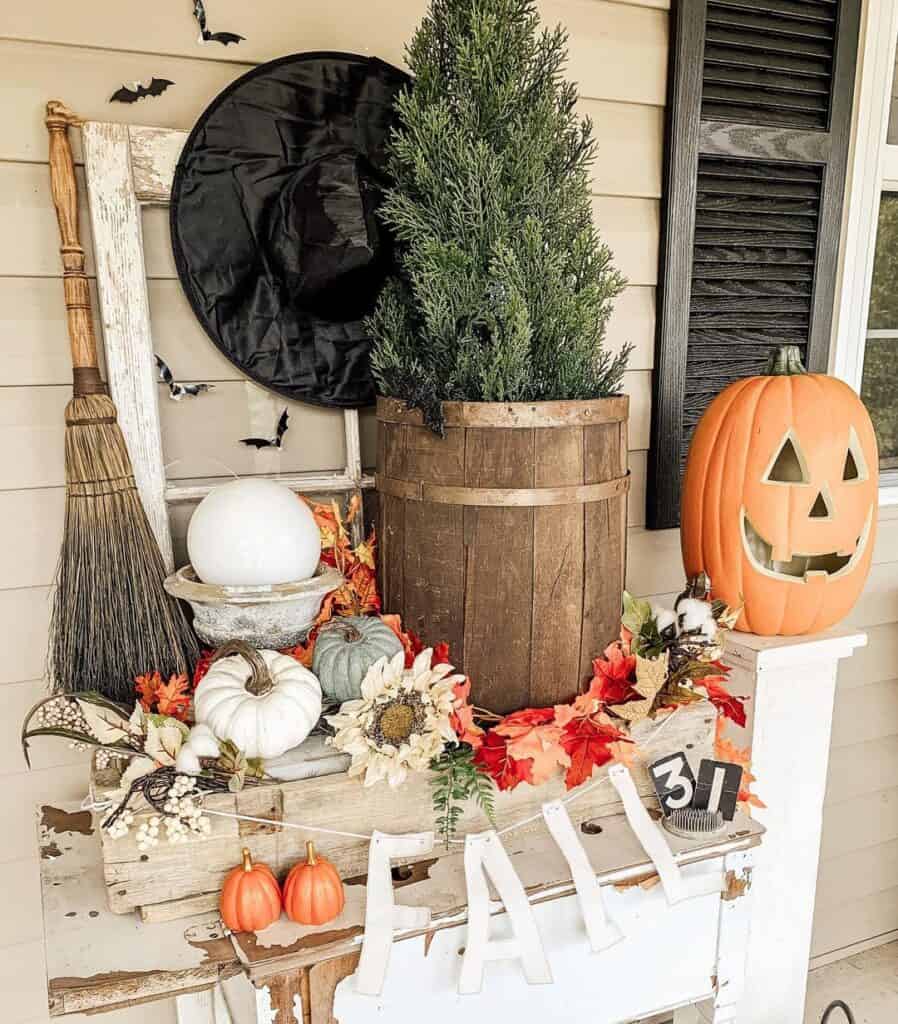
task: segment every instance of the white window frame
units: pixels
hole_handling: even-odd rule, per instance
[[[889,146],[886,142],[898,37],[898,0],[866,0],[863,7],[855,88],[854,121],[845,196],[837,305],[829,365],[830,373],[844,380],[860,393],[861,387],[880,198],[883,191],[898,191],[898,145]],[[880,505],[898,505],[898,471],[887,471],[881,476]]]

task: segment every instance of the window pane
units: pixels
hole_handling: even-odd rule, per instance
[[[898,468],[898,361],[898,193],[883,193],[880,205],[862,383],[862,397],[870,412],[878,437],[881,468]]]
[[[893,73],[891,100],[887,133],[887,142],[890,146],[898,144],[898,48],[896,48],[896,58]]]

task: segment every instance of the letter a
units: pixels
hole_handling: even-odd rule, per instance
[[[468,900],[468,931],[458,990],[460,994],[473,994],[481,991],[485,961],[520,958],[526,980],[531,984],[551,983],[552,977],[532,910],[521,882],[496,832],[490,831],[466,837],[464,861]],[[501,898],[515,937],[504,940],[489,940],[490,904],[487,874]]]

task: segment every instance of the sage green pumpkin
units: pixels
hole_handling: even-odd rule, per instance
[[[394,632],[379,617],[341,617],[328,622],[320,631],[316,639],[313,660],[313,672],[318,677],[324,697],[341,703],[360,698],[363,679],[371,666],[382,657],[392,658],[402,648],[402,644]]]

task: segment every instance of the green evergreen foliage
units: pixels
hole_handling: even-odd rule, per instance
[[[613,299],[625,285],[591,220],[589,168],[595,156],[591,122],[576,117],[576,86],[563,80],[568,39],[563,29],[541,30],[534,0],[434,0],[408,48],[407,59],[416,83],[398,99],[398,126],[390,142],[390,169],[395,181],[382,206],[382,216],[396,234],[401,273],[387,284],[368,323],[374,340],[372,364],[380,392],[423,409],[427,423],[441,430],[440,401],[523,401],[601,397],[618,392],[629,351],[612,358],[602,347]]]

